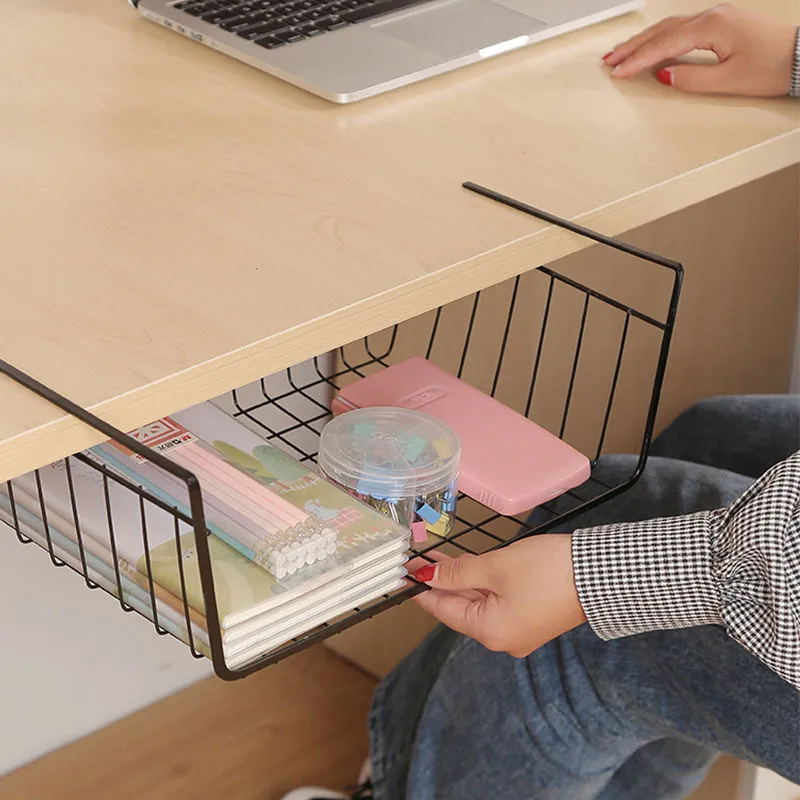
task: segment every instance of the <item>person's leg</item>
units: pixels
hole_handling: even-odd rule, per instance
[[[657,739],[636,751],[616,772],[596,800],[620,800],[624,798],[681,798],[704,778],[712,762],[718,754],[713,748],[673,737]]]
[[[407,675],[427,671],[427,665],[414,659],[379,688],[372,714],[373,782],[376,799],[479,800],[498,797],[508,800],[668,800],[682,798],[701,781],[717,749],[765,766],[800,782],[798,693],[715,627],[653,633],[604,644],[584,625],[522,659],[489,652],[473,641],[457,637],[430,688],[406,683]],[[439,632],[415,656],[423,656],[451,634]]]
[[[701,401],[682,414],[655,439],[651,448],[651,455],[681,460],[718,467],[754,478],[758,477],[773,465],[787,458],[800,448],[800,395],[756,395],[740,397],[717,397]]]

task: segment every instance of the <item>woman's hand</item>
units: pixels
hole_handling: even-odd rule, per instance
[[[604,57],[605,63],[613,67],[613,77],[626,78],[655,67],[661,67],[655,75],[661,82],[691,92],[768,97],[786,95],[790,88],[797,29],[795,25],[766,18],[723,3],[700,14],[665,19],[616,47]],[[668,64],[695,50],[714,51],[719,63],[708,65]]]
[[[518,657],[526,656],[545,643],[584,622],[585,616],[579,602],[573,576],[570,535],[557,534],[532,537],[487,554],[450,559],[440,556],[437,564],[424,567],[414,572],[415,578],[433,587],[414,598],[419,605],[449,627],[478,640],[490,650],[503,651]]]

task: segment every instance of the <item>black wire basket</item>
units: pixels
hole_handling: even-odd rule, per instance
[[[502,516],[462,495],[453,529],[445,539],[412,548],[409,555],[429,559],[432,548],[453,554],[478,554],[504,546],[520,538],[558,529],[578,515],[628,489],[642,473],[652,437],[682,285],[682,265],[600,234],[473,184],[464,187],[492,200],[596,242],[668,274],[663,320],[547,266],[540,266],[512,280],[373,335],[231,393],[223,402],[230,414],[302,462],[315,462],[320,431],[331,417],[330,402],[338,388],[412,355],[423,355],[553,431],[591,457],[593,473],[588,481],[528,515]],[[136,497],[144,551],[148,552],[147,510],[152,506],[173,516],[185,640],[195,658],[211,657],[216,674],[227,681],[244,677],[405,601],[426,588],[410,579],[406,587],[342,614],[281,645],[242,668],[230,669],[225,661],[201,487],[195,475],[63,397],[8,363],[0,361],[1,372],[180,481],[186,492],[186,514],[113,471],[87,453],[74,454],[60,463],[69,489],[77,549],[67,560],[53,543],[48,522],[48,498],[38,470],[34,474],[42,536],[37,541],[57,568],[66,566],[81,574],[89,590],[102,589],[115,596],[124,612],[137,612],[150,620],[159,635],[175,634],[159,615],[157,592],[148,563],[144,599],[137,607],[125,594],[125,577],[116,548],[111,490],[129,492]],[[81,530],[81,506],[72,484],[76,463],[95,472],[104,494],[113,571],[105,584],[93,577],[86,539]],[[628,476],[612,485],[600,479],[593,468],[612,444],[615,423],[621,414],[629,431],[632,416],[638,416],[637,463]],[[205,648],[195,640],[181,552],[181,526],[193,530],[208,636]],[[7,523],[25,545],[33,542],[22,523],[13,480],[6,483]],[[647,341],[652,363],[646,373],[641,369],[643,341]],[[636,370],[626,370],[627,356],[632,349],[639,351]]]

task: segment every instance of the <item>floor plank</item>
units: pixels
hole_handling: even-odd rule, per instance
[[[343,786],[353,781],[367,751],[366,716],[375,681],[322,648],[315,648],[244,680],[229,685],[217,679],[206,680],[0,779],[0,800],[156,800],[274,800],[298,784],[311,781]]]

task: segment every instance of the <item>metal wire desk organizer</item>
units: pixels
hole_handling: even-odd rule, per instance
[[[334,353],[230,393],[226,410],[302,462],[315,462],[318,434],[330,417],[330,398],[342,386],[410,355],[423,354],[549,428],[567,439],[576,413],[585,422],[580,447],[596,465],[606,449],[623,381],[625,358],[633,339],[648,330],[653,348],[653,376],[634,375],[625,390],[629,397],[637,396],[643,415],[637,467],[626,478],[611,486],[593,475],[585,484],[536,510],[533,516],[504,517],[463,496],[459,501],[455,527],[447,538],[416,545],[409,555],[425,558],[434,547],[451,553],[478,553],[505,546],[519,538],[558,529],[579,514],[626,490],[637,480],[645,464],[653,433],[681,291],[683,270],[679,263],[598,233],[469,182],[465,189],[667,272],[666,312],[661,319],[545,265],[463,300],[340,348]],[[192,527],[208,630],[208,649],[216,674],[227,681],[244,677],[394,606],[425,589],[411,579],[407,587],[337,617],[263,655],[257,661],[235,671],[225,664],[202,491],[196,476],[4,361],[0,361],[0,372],[174,477],[185,487],[190,514],[182,513],[83,452],[63,459],[63,468],[71,495],[72,519],[77,536],[77,564],[67,564],[58,556],[49,532],[46,496],[37,470],[35,474],[45,550],[55,568],[67,566],[82,575],[88,590],[103,589],[89,575],[86,544],[81,531],[81,508],[73,489],[72,472],[75,462],[96,472],[105,494],[109,539],[115,564],[111,591],[125,613],[136,610],[125,600],[114,535],[114,515],[108,492],[112,483],[137,497],[145,553],[148,545],[147,510],[152,505],[173,516],[178,562],[180,566],[180,525]],[[587,354],[598,309],[605,324],[614,326],[617,347],[601,359]],[[22,530],[13,479],[4,488],[10,503],[10,522],[22,544],[33,542]],[[193,637],[183,566],[179,568],[189,649],[196,658],[204,657]],[[159,617],[153,578],[149,575],[147,614],[159,635],[169,634]],[[603,392],[582,390],[582,370],[586,365],[603,374]],[[515,362],[529,365],[525,373],[507,368],[513,351]],[[558,380],[547,380],[557,362]],[[489,330],[488,343],[478,331]]]

